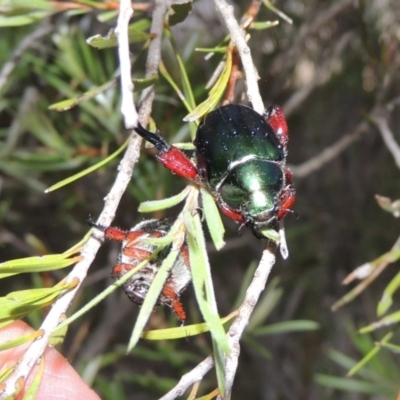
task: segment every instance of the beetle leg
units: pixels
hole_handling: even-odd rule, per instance
[[[167,282],[164,286],[162,290],[162,295],[163,295],[171,301],[170,305],[179,319],[183,323],[186,319],[186,313],[184,309],[182,304],[179,299],[179,296],[175,293],[174,286],[171,282]]]
[[[200,180],[198,170],[186,155],[179,149],[167,143],[161,135],[157,133],[153,133],[145,129],[142,125],[138,124],[134,129],[138,134],[157,148],[159,152],[156,156],[156,159],[165,167],[177,175],[190,180]]]
[[[285,171],[286,182],[286,186],[282,191],[279,196],[280,200],[279,206],[277,212],[277,216],[278,220],[282,219],[288,212],[290,212],[296,198],[295,191],[291,183],[291,173],[287,168]]]
[[[117,279],[121,277],[131,270],[136,267],[135,265],[123,263],[117,263],[112,269],[112,276]]]
[[[280,143],[286,151],[288,140],[288,127],[282,110],[279,106],[271,105],[266,108],[265,113],[266,122],[273,128],[278,139]]]
[[[227,205],[227,204],[221,201],[217,201],[217,203],[222,213],[229,218],[237,222],[242,224],[246,224],[246,218],[239,211],[235,210]]]
[[[124,230],[120,228],[116,227],[108,227],[98,224],[89,216],[87,220],[88,224],[93,227],[105,233],[105,238],[116,241],[121,241],[128,240],[133,241],[147,232],[141,231],[132,231]]]

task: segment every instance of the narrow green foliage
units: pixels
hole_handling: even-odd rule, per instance
[[[344,391],[360,393],[369,394],[377,394],[381,393],[381,389],[374,383],[369,382],[360,380],[346,378],[342,378],[328,375],[320,374],[316,374],[315,379],[316,383],[325,387],[329,387],[333,389],[336,389]]]
[[[170,208],[182,202],[187,196],[189,192],[187,187],[183,191],[176,195],[171,197],[160,200],[156,200],[143,202],[139,205],[138,211],[142,213],[147,213],[156,211]]]
[[[11,260],[0,264],[0,279],[8,277],[16,274],[25,273],[36,273],[46,271],[50,271],[64,268],[77,262],[81,259],[80,255],[69,259],[70,254],[63,253],[65,254],[58,254],[42,256],[37,256]]]
[[[35,400],[37,397],[38,390],[44,374],[46,358],[45,357],[41,357],[39,364],[39,368],[37,369],[33,379],[30,384],[24,395],[22,400]]]
[[[117,79],[115,78],[102,85],[94,88],[86,92],[80,96],[60,101],[49,106],[49,110],[61,111],[65,111],[70,109],[81,103],[90,99],[96,96],[109,88],[113,86],[117,83]]]
[[[215,247],[218,251],[225,245],[224,236],[225,231],[224,226],[222,222],[218,208],[213,198],[208,190],[202,188],[201,191],[202,200],[204,216],[212,239]]]
[[[62,283],[50,288],[30,289],[12,292],[6,296],[0,298],[0,327],[7,325],[10,321],[14,321],[23,317],[38,309],[45,307],[53,303],[53,302],[62,291],[70,289],[75,285]]]
[[[400,322],[400,311],[396,311],[396,312],[390,314],[380,319],[380,320],[365,327],[360,329],[360,333],[366,333],[371,332],[377,329],[389,326]]]
[[[118,156],[127,146],[129,142],[129,138],[119,149],[109,156],[101,161],[90,167],[51,186],[45,190],[45,193],[50,193],[48,192],[54,191],[75,181],[89,174],[105,165],[112,160]]]
[[[98,86],[86,92],[79,96],[61,101],[53,104],[49,108],[50,110],[61,111],[65,111],[70,109],[102,93],[108,89],[114,86],[117,82],[117,77],[111,80],[100,86]],[[152,85],[157,81],[159,75],[153,75],[148,78],[137,79],[133,79],[134,87],[134,92],[139,92]]]
[[[181,82],[183,89],[183,93],[189,104],[190,109],[193,110],[196,105],[195,98],[193,92],[187,72],[185,64],[182,59],[181,55],[179,53],[171,32],[169,29],[166,29],[165,32],[166,37],[169,39],[174,50],[174,54],[179,68],[179,74],[181,78]]]
[[[186,121],[194,121],[200,118],[204,115],[212,110],[218,103],[222,97],[224,93],[231,74],[232,66],[232,54],[228,50],[224,68],[218,79],[211,90],[207,99],[196,107],[193,111],[188,114],[184,119]]]
[[[34,23],[39,21],[51,15],[54,11],[35,11],[31,12],[25,12],[24,14],[11,16],[4,16],[0,15],[0,28],[9,27],[14,27],[26,25]]]
[[[152,38],[153,35],[143,31],[148,29],[150,25],[149,21],[145,19],[138,20],[139,21],[129,25],[129,32],[128,30],[129,38],[129,42],[134,43],[144,41]],[[87,44],[94,47],[99,49],[103,49],[112,47],[116,47],[118,43],[117,37],[115,34],[114,30],[110,30],[107,36],[95,35],[87,39]]]
[[[189,112],[193,109],[192,108],[189,102],[172,77],[166,68],[166,67],[162,61],[161,61],[159,65],[159,70],[161,74],[167,81],[175,91],[181,101]]]
[[[151,331],[143,331],[141,334],[141,338],[148,340],[168,340],[184,338],[201,334],[205,333],[210,331],[210,327],[208,323],[200,323],[198,324],[188,325],[180,327],[153,330]],[[237,312],[234,312],[221,319],[221,323],[224,324],[233,319],[237,314]]]
[[[2,351],[14,348],[26,343],[32,342],[33,341],[37,338],[43,335],[43,332],[39,331],[35,331],[28,334],[17,337],[14,339],[9,340],[5,342],[0,343],[0,351]]]
[[[212,336],[227,355],[229,349],[225,332],[218,314],[213,288],[209,262],[205,246],[204,236],[201,225],[200,219],[198,213],[192,216],[190,212],[184,212],[185,224],[187,227],[187,238],[192,276],[196,297],[198,303],[205,322],[209,323]]]
[[[254,329],[252,332],[253,335],[258,336],[268,335],[275,334],[280,334],[292,332],[310,331],[319,329],[319,324],[313,321],[305,320],[292,320],[290,321],[286,321],[268,325]]]
[[[164,285],[180,251],[180,249],[172,249],[163,262],[145,298],[137,319],[128,345],[127,352],[131,351],[137,343],[152,312],[156,304]]]
[[[251,25],[251,29],[258,30],[262,30],[271,28],[276,26],[279,25],[279,21],[275,20],[277,21],[265,21],[253,22]]]
[[[380,316],[384,315],[392,305],[393,303],[393,297],[395,293],[399,290],[400,284],[400,273],[399,271],[392,279],[386,287],[383,292],[382,297],[378,304],[377,311],[377,315]]]
[[[142,268],[150,261],[147,259],[142,261],[139,265],[131,270],[108,287],[98,295],[90,301],[83,307],[60,324],[59,324],[54,332],[58,335],[60,334],[60,330],[62,330],[71,323],[79,318],[95,306],[120,287]]]

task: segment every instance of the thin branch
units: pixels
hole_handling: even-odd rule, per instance
[[[227,358],[226,372],[227,382],[227,391],[230,392],[236,372],[240,351],[239,342],[247,325],[251,315],[266,284],[270,272],[275,262],[276,243],[268,241],[266,249],[255,272],[254,277],[246,292],[244,300],[238,311],[238,315],[230,328],[228,332],[228,341],[231,349],[231,353]],[[206,373],[214,366],[214,358],[210,355],[189,372],[182,376],[182,377],[176,386],[163,396],[159,400],[173,400],[184,394],[186,390],[196,382],[201,381]],[[225,398],[229,398],[228,394]]]
[[[387,119],[381,116],[375,116],[377,115],[371,117],[371,119],[375,124],[379,130],[386,146],[391,153],[398,168],[400,168],[400,147],[396,141],[387,121]]]
[[[189,372],[183,375],[177,385],[162,397],[158,400],[173,400],[180,396],[184,394],[187,389],[195,383],[201,380],[204,376],[214,365],[214,358],[210,355]]]
[[[259,91],[258,82],[259,76],[254,66],[251,54],[251,51],[246,42],[244,32],[239,25],[233,13],[233,6],[228,5],[224,0],[214,0],[216,7],[220,13],[229,31],[232,40],[238,50],[242,62],[246,77],[247,91],[248,100],[252,103],[254,110],[263,115],[265,108]]]
[[[161,43],[163,31],[165,15],[169,6],[169,0],[155,0],[155,8],[152,17],[152,22],[150,31],[154,36],[149,46],[148,56],[146,62],[146,77],[150,77],[157,74],[161,58]],[[140,100],[140,104],[139,119],[142,125],[146,126],[148,117],[151,113],[154,94],[154,88],[153,85],[143,90]],[[137,138],[138,135],[134,134]]]
[[[230,394],[232,389],[233,383],[237,368],[239,355],[240,355],[240,340],[261,294],[264,289],[270,273],[275,263],[276,259],[275,253],[278,245],[274,242],[268,239],[266,248],[263,253],[261,260],[255,272],[254,277],[246,292],[244,300],[238,311],[238,315],[235,319],[228,332],[228,341],[231,352],[226,358],[226,390],[225,397],[218,396],[221,399],[226,398],[226,399],[230,398]]]
[[[122,96],[121,111],[124,117],[124,121],[126,129],[131,129],[137,125],[138,121],[138,117],[133,98],[133,91],[134,87],[131,76],[131,65],[129,47],[129,43],[128,28],[130,19],[133,14],[132,4],[130,0],[120,0],[120,8],[117,26],[115,33],[118,39],[118,50],[121,74],[120,76],[121,80],[121,90]]]
[[[41,357],[48,344],[51,335],[61,321],[86,275],[89,268],[101,244],[99,237],[101,238],[103,234],[96,234],[97,237],[92,236],[85,245],[81,253],[83,260],[76,264],[73,269],[66,278],[66,282],[70,282],[74,281],[78,283],[73,289],[60,295],[53,305],[42,324],[41,328],[43,335],[32,343],[28,349],[21,358],[11,375],[3,382],[4,386],[4,390],[0,395],[0,400],[8,398],[14,394],[16,390],[20,389],[20,384],[25,382],[32,369],[36,364],[37,360]],[[120,164],[117,177],[114,184],[106,198],[104,208],[99,219],[99,223],[103,225],[110,225],[113,219],[120,200],[128,185],[132,176],[133,168],[139,158],[141,139],[135,135],[132,139]],[[158,16],[164,15],[167,9],[165,2],[160,0],[156,4],[152,26],[152,31],[159,32],[157,43],[158,47],[154,45],[149,47],[148,62],[147,66],[151,65],[151,60],[159,60],[163,17]],[[147,88],[147,95],[142,104],[140,112],[144,121],[148,116],[145,111],[151,110],[151,104],[153,97],[153,88]],[[154,71],[153,67],[150,71],[146,71],[150,76]],[[160,27],[155,26],[157,22],[160,23]]]
[[[264,289],[270,272],[275,262],[275,254],[277,245],[272,241],[267,241],[267,247],[263,254],[252,281],[246,293],[244,301],[239,309],[239,313],[228,332],[228,341],[231,352],[225,359],[226,387],[226,393],[220,394],[219,399],[230,398],[232,388],[235,375],[237,370],[238,360],[240,353],[240,339],[248,322],[261,293]],[[261,114],[264,114],[264,105],[259,91],[258,82],[258,75],[253,62],[250,49],[247,45],[245,38],[243,29],[240,27],[233,14],[233,7],[228,5],[224,0],[214,0],[216,7],[220,12],[229,31],[232,41],[235,45],[239,53],[242,62],[246,77],[247,89],[247,95],[253,106],[254,110]]]
[[[325,149],[316,156],[299,165],[295,166],[289,165],[290,169],[294,177],[298,179],[303,178],[315,171],[319,169],[326,164],[334,159],[346,149],[353,143],[359,139],[364,133],[368,132],[368,125],[366,121],[362,121],[356,128],[353,132],[341,138],[336,142],[332,145]]]

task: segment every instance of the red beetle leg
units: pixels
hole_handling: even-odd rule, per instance
[[[136,243],[128,243],[123,249],[122,251],[125,256],[140,260],[142,261],[151,256],[152,253],[146,250],[141,249],[136,247],[135,246]]]
[[[189,180],[196,180],[199,176],[197,169],[185,154],[177,148],[168,144],[158,131],[155,133],[149,131],[140,124],[133,129],[147,141],[155,146],[159,152],[156,157],[160,163],[161,163],[168,169],[179,176],[180,176]]]
[[[112,270],[112,275],[117,278],[120,278],[135,267],[131,264],[119,263],[114,266]]]
[[[119,241],[129,240],[130,241],[135,241],[138,237],[142,236],[144,232],[140,231],[129,231],[123,230],[117,227],[109,227],[104,230],[105,237],[110,240]]]
[[[288,127],[282,109],[278,106],[269,106],[266,111],[267,122],[274,130],[276,134],[279,141],[284,148],[286,148],[288,141]]]
[[[182,245],[180,252],[182,258],[185,264],[189,269],[190,267],[190,263],[188,247],[187,245]]]
[[[295,195],[295,190],[289,185],[281,192],[280,197],[280,202],[279,207],[277,212],[277,216],[278,220],[282,219],[291,209],[295,201],[296,196]]]
[[[186,320],[186,313],[181,302],[180,302],[178,297],[174,290],[173,285],[167,282],[162,290],[162,294],[166,297],[171,300],[171,307],[174,311],[178,318],[183,322]]]
[[[290,170],[288,169],[284,169],[285,176],[285,180],[286,186],[288,186],[292,184],[292,174]]]
[[[222,213],[229,218],[237,222],[242,224],[246,223],[246,220],[244,216],[239,212],[226,205],[225,203],[222,203],[218,205]]]
[[[179,176],[189,180],[196,180],[199,174],[197,169],[186,155],[176,147],[172,146],[168,150],[164,152],[160,152],[156,157],[159,162],[165,167],[172,172]]]

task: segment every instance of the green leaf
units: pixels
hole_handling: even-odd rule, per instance
[[[292,19],[290,18],[284,13],[273,5],[270,0],[263,0],[263,3],[266,7],[277,15],[288,23],[291,24],[293,23]]]
[[[193,111],[188,114],[184,119],[184,121],[194,121],[200,118],[204,115],[211,111],[218,103],[223,95],[230,77],[232,68],[232,55],[230,51],[227,52],[227,57],[224,68],[215,84],[211,90],[207,99],[196,107]]]
[[[375,346],[369,353],[352,368],[350,370],[347,375],[349,376],[353,376],[355,374],[362,368],[372,359],[376,356],[381,349],[381,346]],[[381,344],[383,343],[387,343],[393,336],[393,332],[389,332],[389,333],[385,335],[383,339],[381,340]]]
[[[9,6],[10,10],[23,12],[24,10],[29,9],[35,9],[33,10],[42,9],[56,9],[56,8],[52,2],[47,0],[28,0],[30,1],[22,0],[5,0],[1,1],[0,0],[0,5],[3,7]]]
[[[204,235],[201,226],[200,218],[197,212],[193,217],[190,212],[185,212],[184,216],[187,229],[187,240],[189,251],[190,262],[194,287],[197,301],[201,312],[206,323],[210,324],[210,329],[212,336],[225,353],[229,353],[229,348],[224,329],[217,312],[215,298],[213,290],[211,272],[205,245]]]
[[[261,30],[268,29],[272,27],[279,25],[279,21],[277,20],[273,21],[266,21],[252,22],[250,26],[251,29],[257,30]]]
[[[148,20],[143,19],[130,25],[128,29],[129,43],[134,43],[147,40],[153,38],[155,34],[151,34],[143,31],[149,28],[150,24]],[[89,45],[99,49],[103,49],[112,47],[116,47],[118,43],[117,38],[113,29],[108,32],[107,36],[95,35],[87,39],[87,42]]]
[[[171,197],[160,200],[156,200],[143,202],[139,205],[138,211],[141,213],[147,213],[156,211],[166,209],[173,207],[183,201],[187,196],[189,192],[189,186],[183,190],[183,191],[176,195]]]
[[[53,333],[53,335],[61,335],[60,331],[64,330],[66,326],[67,326],[79,318],[103,300],[109,295],[120,287],[142,268],[150,261],[147,259],[142,262],[135,268],[134,268],[120,278],[94,298],[90,301],[83,307],[57,326],[57,327]]]
[[[226,53],[228,48],[227,46],[223,46],[223,47],[204,48],[198,48],[194,49],[198,52],[213,53],[220,53],[224,54]]]
[[[180,249],[172,249],[163,262],[146,296],[142,305],[128,345],[127,352],[130,352],[135,347],[156,304],[165,283],[180,251]]]
[[[10,322],[21,318],[27,315],[33,311],[50,305],[59,294],[63,291],[72,288],[75,284],[72,282],[68,284],[59,284],[51,288],[30,289],[12,292],[4,297],[0,297],[0,328]]]
[[[278,233],[275,229],[267,228],[260,228],[259,231],[263,236],[269,239],[274,241],[274,242],[278,243],[280,242],[280,238],[279,231]]]
[[[292,332],[308,331],[315,330],[319,329],[319,324],[313,321],[303,320],[294,320],[290,321],[286,321],[268,325],[254,329],[252,332],[255,336],[269,335],[274,334],[280,334]]]
[[[77,97],[60,101],[49,106],[49,110],[64,111],[68,110],[77,105],[94,97],[115,85],[117,81],[117,78],[115,78],[102,85],[94,88],[86,92],[82,95]]]
[[[68,258],[70,254],[61,254],[29,257],[0,263],[0,279],[17,274],[24,273],[33,273],[56,270],[67,267],[81,260],[80,255],[73,258]]]
[[[113,10],[111,11],[107,11],[102,13],[97,16],[97,19],[98,21],[103,23],[108,21],[114,18],[118,17],[118,10]]]
[[[8,16],[4,16],[0,15],[0,27],[11,27],[27,25],[33,23],[34,23],[47,17],[53,13],[53,11],[37,11],[33,12],[27,13],[23,15]]]
[[[100,86],[98,86],[90,90],[79,96],[61,101],[53,104],[48,107],[50,110],[61,111],[65,111],[70,109],[83,102],[95,97],[99,94],[114,86],[117,82],[117,77],[111,80]],[[134,93],[139,92],[148,87],[154,84],[158,79],[158,75],[156,74],[147,78],[133,79],[134,87]]]
[[[103,160],[88,168],[74,175],[55,184],[46,189],[45,192],[46,193],[56,190],[73,182],[89,174],[105,165],[110,161],[120,154],[126,148],[128,144],[130,139],[128,139],[119,149],[109,156]]]
[[[395,276],[386,287],[383,292],[382,298],[381,299],[378,304],[377,311],[378,316],[381,316],[386,313],[393,303],[393,296],[400,286],[400,272],[395,275]]]
[[[197,324],[189,325],[179,327],[164,329],[160,329],[148,331],[143,331],[140,337],[147,340],[169,340],[189,337],[190,336],[194,336],[208,332],[210,329],[209,324],[205,323],[201,323]],[[234,312],[221,319],[221,323],[224,324],[234,318],[237,314],[237,312]]]
[[[163,62],[161,61],[160,60],[159,69],[159,70],[161,74],[167,81],[175,91],[182,102],[186,108],[189,112],[193,109],[183,93],[182,92],[169,73],[166,68]]]
[[[31,383],[25,393],[23,397],[23,400],[33,400],[37,399],[37,395],[41,381],[42,381],[43,375],[45,368],[46,357],[44,355],[40,360],[39,366],[37,370]]]
[[[400,311],[397,311],[393,313],[388,315],[387,316],[382,318],[378,321],[367,326],[361,329],[360,328],[360,333],[364,334],[378,329],[380,328],[389,326],[400,322]]]
[[[28,343],[33,341],[37,338],[43,335],[43,331],[38,330],[40,331],[35,331],[25,335],[16,337],[15,339],[12,339],[5,342],[0,343],[0,351],[8,350],[19,346],[23,344]]]
[[[195,99],[189,78],[187,73],[185,64],[182,59],[179,53],[171,32],[169,29],[165,30],[165,34],[169,39],[173,48],[175,57],[178,64],[179,70],[179,74],[181,78],[183,90],[185,97],[188,101],[191,110],[196,106]]]
[[[380,341],[376,342],[376,345],[388,350],[397,355],[400,354],[400,347],[399,345],[395,345],[391,343],[379,342]]]
[[[225,245],[224,236],[225,231],[223,223],[221,219],[219,211],[212,196],[208,190],[201,188],[202,201],[204,214],[207,225],[209,231],[215,247],[218,251]]]
[[[352,392],[370,394],[376,394],[381,393],[381,388],[374,383],[353,379],[336,377],[334,376],[322,374],[316,374],[315,379],[316,383],[325,387],[333,388],[338,390]]]

